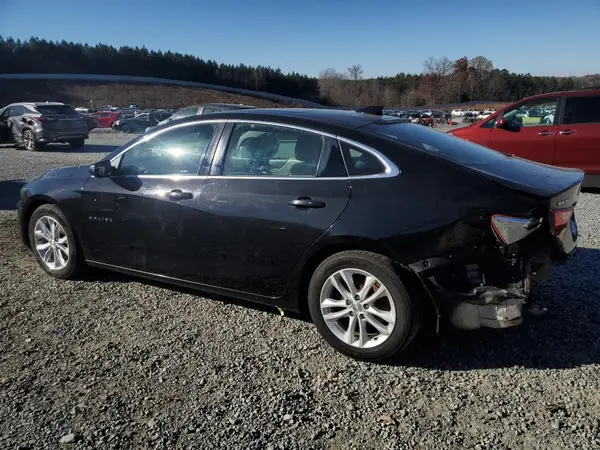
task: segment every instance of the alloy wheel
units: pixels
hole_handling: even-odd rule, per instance
[[[393,331],[396,323],[396,309],[390,293],[386,287],[377,277],[366,271],[354,268],[345,268],[334,273],[326,280],[321,291],[320,300],[320,307],[322,316],[329,330],[340,340],[348,345],[359,348],[374,348],[386,341]]]
[[[34,228],[35,244],[35,248],[43,263],[50,271],[57,271],[63,269],[68,264],[69,258],[69,243],[64,228],[57,220],[50,216],[42,216],[36,223]]]
[[[32,133],[28,131],[26,131],[23,135],[23,139],[25,148],[28,150],[33,150],[35,147],[35,141],[34,137]]]

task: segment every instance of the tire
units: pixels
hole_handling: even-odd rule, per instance
[[[132,131],[130,126],[126,124],[125,124],[121,126],[121,131],[125,133],[130,133]]]
[[[69,141],[69,146],[70,144],[71,149],[79,149],[83,148],[85,144],[85,140],[83,139],[76,139],[78,140],[73,140]]]
[[[367,361],[378,361],[390,358],[405,350],[418,332],[422,321],[420,309],[416,303],[411,300],[390,259],[382,255],[365,251],[343,251],[329,257],[318,266],[311,278],[308,291],[308,305],[312,320],[323,337],[334,349],[352,358]],[[335,289],[331,289],[330,277],[335,274],[337,278],[343,269],[359,272],[352,276],[353,284],[366,274],[373,276],[379,282],[379,289],[385,287],[390,294],[371,304],[370,309],[363,308],[356,303],[365,304],[364,300],[352,302],[338,298],[333,299],[335,293],[340,293]],[[334,311],[327,310],[328,314],[346,309],[350,317],[339,319],[339,322],[326,321],[321,306],[322,293],[324,298],[332,298],[334,302],[343,302],[346,306],[334,306]],[[371,325],[374,317],[378,317],[381,312],[389,314],[395,312],[395,323],[387,322],[385,334],[377,335],[377,329]],[[343,324],[347,319],[348,329],[353,316],[355,318],[351,344],[342,339],[341,335],[348,336]],[[378,336],[362,342],[359,337],[361,328],[365,330],[365,336]],[[378,301],[387,302],[391,308],[383,311]],[[366,297],[370,297],[378,285],[376,282],[375,287],[369,289]],[[377,321],[383,326],[385,322]],[[377,315],[371,312],[378,311]],[[360,288],[360,284],[354,287]],[[332,324],[333,330],[328,323]]]
[[[36,151],[43,150],[44,144],[37,142],[35,136],[31,130],[24,130],[22,136],[22,143],[25,149],[29,151]]]
[[[76,237],[72,230],[70,223],[66,217],[56,205],[44,204],[36,209],[31,216],[28,226],[28,233],[31,249],[38,264],[51,276],[61,279],[74,279],[80,272],[84,265],[83,255]],[[43,244],[49,241],[46,238],[36,237],[36,227],[39,221],[47,224],[55,221],[63,229],[60,233],[60,228],[56,228],[56,238],[58,239],[49,251],[50,253],[49,262],[44,262],[41,253],[46,254],[46,252],[38,251],[37,244]],[[67,256],[66,262],[63,255],[62,261],[56,257],[57,253]],[[57,267],[52,268],[50,260],[53,260]],[[68,251],[64,252],[64,242]],[[62,267],[58,263],[67,262]],[[51,229],[47,225],[45,229]],[[52,252],[54,252],[54,258],[52,258]],[[59,245],[62,240],[63,244]],[[62,247],[63,251],[58,247]]]

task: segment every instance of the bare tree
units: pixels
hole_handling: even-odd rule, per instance
[[[481,89],[483,81],[487,79],[493,69],[493,65],[491,61],[485,57],[481,56],[477,56],[469,60],[468,71],[468,83],[470,90],[471,98],[473,101],[476,91],[477,93]]]
[[[454,64],[449,58],[445,57],[438,58],[430,57],[424,63],[424,72],[429,90],[429,96],[432,102],[437,103],[442,103],[449,99],[450,95],[449,89],[450,81],[450,76],[452,72]]]
[[[344,74],[337,72],[334,68],[329,68],[321,71],[319,75],[319,87],[321,96],[327,99],[339,101],[340,95],[343,91],[345,78]]]
[[[350,79],[356,81],[357,81],[363,78],[363,70],[361,65],[359,64],[355,64],[347,69],[348,74]]]

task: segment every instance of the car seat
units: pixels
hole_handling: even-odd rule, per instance
[[[293,165],[289,170],[290,175],[294,175],[315,176],[318,162],[321,152],[323,144],[323,137],[313,134],[302,134],[297,141],[295,147],[295,157],[299,162]]]

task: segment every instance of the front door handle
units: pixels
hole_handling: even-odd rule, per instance
[[[169,199],[179,201],[177,200],[182,200],[189,199],[193,198],[193,194],[190,192],[185,192],[180,189],[175,189],[165,194]]]
[[[543,131],[538,133],[540,136],[549,136],[553,135],[553,132],[546,130]]]
[[[561,131],[560,130],[559,134],[564,135],[571,135],[576,134],[576,131],[574,130],[569,129]]]
[[[295,206],[299,208],[322,208],[326,206],[325,202],[314,200],[310,197],[300,197],[296,199],[289,202],[290,205]]]

